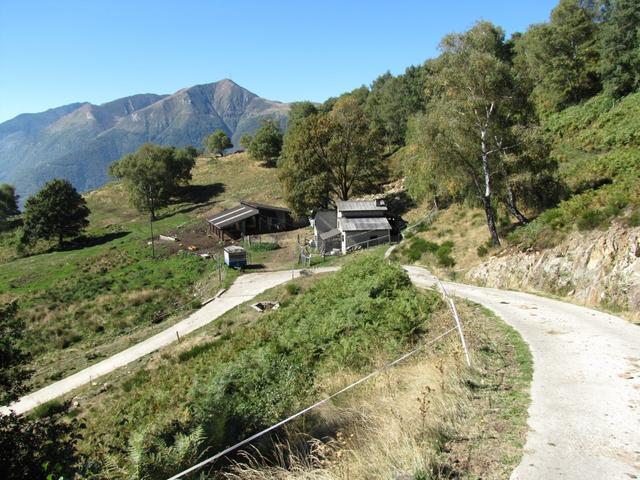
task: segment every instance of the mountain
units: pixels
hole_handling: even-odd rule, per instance
[[[284,127],[289,106],[283,103],[266,100],[243,88],[227,78],[218,82],[185,88],[171,95],[139,94],[99,105],[88,103],[76,103],[33,114],[22,114],[0,125],[0,182],[13,184],[22,198],[34,193],[48,180],[59,177],[69,179],[79,191],[85,191],[101,186],[109,180],[107,168],[110,163],[125,154],[134,151],[145,142],[179,146],[190,145],[201,147],[203,137],[217,129],[221,129],[229,135],[236,147],[242,134],[255,132],[264,118],[275,118]]]

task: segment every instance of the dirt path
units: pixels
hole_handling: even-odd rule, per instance
[[[522,460],[510,478],[519,480],[538,479],[640,479],[640,328],[620,318],[591,309],[528,294],[445,282],[445,286],[450,294],[463,297],[488,307],[519,332],[530,347],[534,361],[534,371],[531,389],[532,402],[529,411],[529,431]],[[417,286],[432,286],[435,278],[422,268],[405,267]]]
[[[77,388],[178,340],[178,339],[210,323],[231,309],[249,300],[267,290],[301,275],[299,270],[281,271],[249,274],[240,276],[228,290],[222,295],[195,312],[185,319],[155,335],[129,348],[91,366],[72,375],[25,396],[9,407],[19,414],[30,410],[41,404],[70,392]],[[336,268],[328,267],[309,270],[316,273],[335,272]],[[8,413],[9,408],[1,407],[0,413]]]

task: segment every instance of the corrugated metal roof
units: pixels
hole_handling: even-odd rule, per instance
[[[390,230],[391,227],[386,217],[355,218],[349,218],[343,217],[339,219],[339,228],[343,231],[362,231],[364,232],[372,230]]]
[[[320,234],[319,236],[322,240],[326,240],[330,238],[341,235],[341,231],[336,228]]]
[[[267,210],[280,211],[288,213],[290,213],[290,210],[288,208],[275,206],[247,201],[241,201],[240,203],[243,205],[258,209],[263,209]]]
[[[379,205],[375,199],[370,201],[337,201],[336,203],[338,210],[343,211],[387,211],[387,207],[383,204]]]
[[[249,207],[245,205],[240,205],[240,206],[225,210],[215,215],[207,221],[218,228],[223,228],[227,226],[232,225],[237,222],[251,217],[259,213],[257,209]]]
[[[321,234],[329,231],[337,227],[337,212],[334,210],[321,210],[316,213],[315,218],[315,224],[317,231]]]

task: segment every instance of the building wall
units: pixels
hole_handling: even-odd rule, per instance
[[[344,254],[352,247],[359,245],[364,248],[390,242],[390,230],[373,230],[364,232],[360,231],[351,231],[342,233],[342,248]]]

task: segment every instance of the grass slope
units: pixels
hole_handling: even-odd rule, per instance
[[[202,300],[211,296],[219,287],[214,263],[187,253],[179,254],[160,243],[156,260],[150,257],[148,219],[130,207],[122,183],[113,183],[85,195],[92,213],[85,240],[69,246],[64,252],[49,251],[50,245],[42,242],[30,257],[18,258],[15,252],[16,233],[6,232],[0,236],[0,301],[18,300],[20,308],[19,313],[26,321],[25,348],[33,354],[32,368],[37,372],[32,382],[35,387],[59,378],[139,341],[182,317]],[[158,221],[154,222],[155,233],[205,231],[204,215],[208,210],[226,207],[243,198],[272,203],[282,203],[274,169],[262,168],[242,153],[219,159],[199,158],[193,172],[193,184],[186,188],[184,198],[160,212]],[[232,280],[234,274],[227,271],[227,281]]]
[[[627,96],[616,103],[602,95],[593,98],[580,105],[569,108],[546,119],[545,125],[554,143],[553,153],[559,160],[561,177],[568,186],[571,196],[554,208],[545,211],[535,220],[525,227],[515,230],[509,239],[525,248],[546,248],[559,243],[565,234],[575,229],[582,230],[607,227],[612,219],[622,216],[624,222],[635,226],[640,225],[640,92]]]

